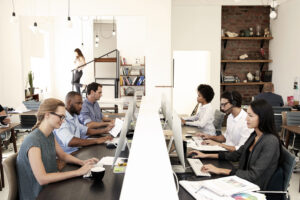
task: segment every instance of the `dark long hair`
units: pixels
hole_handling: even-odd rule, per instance
[[[84,58],[84,57],[80,49],[78,48],[77,48],[73,51],[75,52],[79,55],[75,58],[79,59],[77,58],[82,57]]]
[[[274,113],[272,107],[268,102],[263,99],[258,99],[250,103],[251,108],[256,115],[258,115],[259,119],[259,122],[258,129],[264,133],[262,134],[271,134],[275,136],[278,139],[280,150],[281,153],[281,143],[279,135],[276,130],[274,117]],[[280,156],[280,162],[282,161],[281,154]]]

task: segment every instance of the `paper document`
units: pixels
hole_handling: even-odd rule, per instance
[[[114,157],[108,156],[104,157],[96,164],[98,165],[102,165],[100,164],[105,165],[112,165],[113,163]],[[116,162],[115,165],[117,165],[121,164],[125,162],[127,162],[127,158],[123,158],[119,157]]]
[[[115,120],[115,125],[109,132],[113,137],[117,137],[121,130],[122,130],[123,122],[123,121],[117,118]]]
[[[202,151],[227,151],[226,149],[217,145],[204,145],[198,144],[198,145],[194,142],[196,141],[191,140],[187,140],[187,147],[197,150]]]
[[[265,195],[252,192],[254,191],[258,191],[260,187],[246,180],[240,178],[236,176],[230,176],[228,177],[220,178],[211,180],[199,181],[183,181],[185,180],[179,182],[181,186],[189,192],[194,198],[203,200],[209,199],[232,200],[237,199],[241,200],[242,199],[249,199],[246,197],[256,197],[252,199],[265,200]]]

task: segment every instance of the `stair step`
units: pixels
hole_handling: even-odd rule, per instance
[[[96,57],[95,62],[117,62],[117,58],[97,58]]]

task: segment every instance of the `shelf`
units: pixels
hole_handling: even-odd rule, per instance
[[[223,91],[225,91],[225,87],[228,86],[257,86],[257,85],[261,87],[259,89],[261,93],[263,86],[265,83],[270,83],[268,82],[249,82],[243,83],[245,82],[241,82],[239,83],[221,83],[221,86],[223,86]]]
[[[221,63],[270,63],[273,61],[271,60],[221,60]]]
[[[97,58],[99,59],[95,59],[95,62],[117,62],[117,58]]]
[[[144,85],[120,85],[120,87],[133,87],[131,86],[138,87],[144,87]]]
[[[122,76],[126,76],[124,77],[129,76],[145,76],[143,75],[119,75]]]
[[[264,85],[265,83],[269,83],[267,82],[249,82],[243,83],[245,82],[242,82],[238,83],[221,83],[221,86],[240,86],[255,85]]]
[[[143,67],[146,65],[144,64],[135,65],[129,64],[122,64],[119,66],[126,66],[131,67],[129,66],[134,67]]]
[[[222,40],[269,40],[273,39],[273,37],[222,37]]]

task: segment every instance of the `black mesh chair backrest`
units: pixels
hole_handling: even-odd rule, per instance
[[[273,106],[274,117],[276,129],[277,132],[281,132],[282,118],[282,112],[289,111],[291,111],[291,107],[285,107]]]

